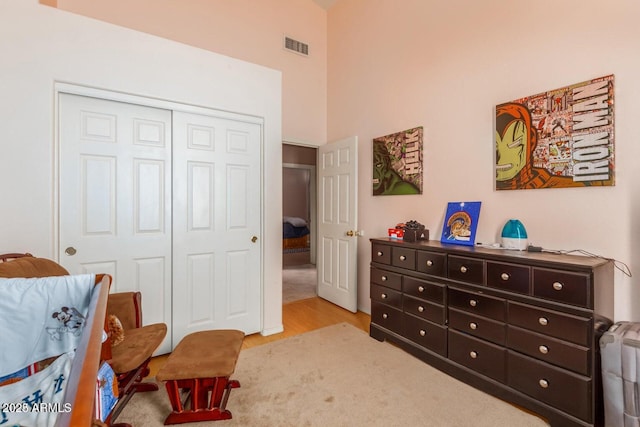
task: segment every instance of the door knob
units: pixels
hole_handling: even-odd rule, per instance
[[[258,237],[257,236],[254,236],[251,238],[251,242],[254,243],[258,240]]]
[[[76,250],[74,247],[67,247],[65,250],[65,254],[69,256],[71,256],[75,255],[77,251]]]
[[[347,236],[352,237],[355,235],[354,231],[350,230],[346,232],[346,234]]]

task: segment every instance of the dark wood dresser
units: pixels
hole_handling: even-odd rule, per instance
[[[610,327],[613,314],[613,262],[601,258],[448,245],[433,241],[404,242],[400,239],[371,239],[372,248],[370,278],[371,315],[370,336],[378,340],[388,340],[427,363],[460,380],[497,397],[525,408],[548,420],[552,427],[604,425],[599,347],[599,337]]]

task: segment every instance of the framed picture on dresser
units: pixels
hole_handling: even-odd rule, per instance
[[[473,246],[475,243],[476,234],[480,212],[481,202],[477,201],[471,202],[449,202],[447,206],[441,239],[441,243]]]

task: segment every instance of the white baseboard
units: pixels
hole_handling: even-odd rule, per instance
[[[261,333],[262,336],[268,336],[284,332],[284,328],[283,325],[281,325],[278,327],[267,329],[262,330]]]

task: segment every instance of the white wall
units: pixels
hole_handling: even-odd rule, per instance
[[[328,140],[354,135],[359,136],[359,226],[369,237],[385,235],[387,227],[413,218],[428,226],[434,239],[439,239],[447,201],[481,200],[482,204],[477,241],[496,242],[507,218],[519,218],[526,225],[530,242],[551,249],[582,249],[628,263],[635,275],[631,279],[615,270],[615,319],[640,320],[640,225],[639,169],[640,145],[636,142],[640,91],[640,2],[629,0],[606,2],[595,0],[492,1],[388,0],[363,0],[340,0],[328,12]],[[615,74],[615,127],[616,187],[501,191],[494,191],[494,120],[496,104],[610,74]],[[419,196],[372,196],[372,138],[423,125],[425,130],[424,194]],[[368,238],[359,240],[359,308],[370,310],[368,288],[370,253]]]
[[[282,214],[281,175],[281,72],[166,40],[37,4],[37,0],[2,0],[0,6],[0,252],[30,252],[38,256],[55,258],[56,246],[54,157],[55,129],[54,83],[63,82],[264,117],[264,189],[270,189],[265,201],[264,229],[262,241],[264,246],[264,305],[263,328],[266,333],[282,330],[281,305],[281,218]]]
[[[312,0],[181,0],[168,1],[146,0],[57,0],[58,8],[70,11],[191,45],[282,71],[282,85],[283,139],[314,145],[324,144],[326,140],[327,89],[326,74],[326,11]],[[282,49],[284,34],[309,45],[309,55],[305,57]]]

